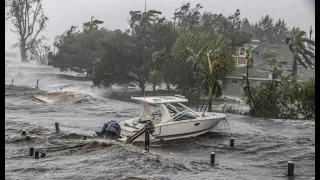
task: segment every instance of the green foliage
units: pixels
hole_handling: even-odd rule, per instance
[[[299,100],[298,98],[299,104],[299,109],[303,116],[307,118],[315,118],[315,78],[311,78],[303,84],[300,90],[299,95]]]
[[[95,19],[94,21],[94,16],[92,16],[89,22],[84,23],[83,26],[83,30],[84,32],[92,30],[92,29],[96,29],[96,30],[98,29],[98,25],[101,24],[105,23],[104,22],[100,20]]]
[[[273,69],[271,71],[272,75],[272,79],[265,81],[263,84],[250,80],[249,86],[247,82],[244,89],[247,97],[247,104],[251,104],[249,115],[253,116],[271,118],[297,118],[300,114],[307,118],[314,118],[315,110],[315,103],[314,78],[306,82],[302,86],[295,81],[288,81],[289,77],[282,76],[282,72],[279,67],[279,62],[272,60],[269,62]],[[251,94],[252,95],[250,98],[249,91],[248,91],[250,86]]]
[[[49,60],[48,64],[61,70],[68,70],[68,69],[77,71],[81,72],[82,71],[86,71],[88,76],[92,76],[94,64],[94,60],[101,58],[104,53],[104,50],[102,46],[99,41],[104,39],[112,35],[112,32],[108,32],[95,29],[85,32],[74,32],[75,28],[73,25],[70,30],[67,31],[66,35],[63,34],[60,38],[59,42],[54,43],[55,48],[57,48],[58,52],[52,55]]]
[[[288,36],[285,43],[289,44],[289,48],[292,53],[294,62],[293,63],[293,80],[297,80],[297,62],[303,66],[307,69],[309,67],[314,66],[314,61],[311,60],[315,58],[315,53],[310,50],[309,49],[305,44],[307,43],[309,46],[314,47],[316,42],[306,37],[306,32],[302,31],[298,28],[293,28],[292,32],[291,33],[289,38]],[[312,28],[310,32],[310,38],[312,33],[312,32]]]
[[[262,17],[259,22],[255,23],[253,27],[255,33],[257,37],[261,42],[274,43],[285,43],[286,38],[290,32],[289,29],[284,21],[285,20],[278,19],[280,20],[276,21],[268,15],[267,15],[263,17]]]

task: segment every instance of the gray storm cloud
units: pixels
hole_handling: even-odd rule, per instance
[[[147,9],[155,9],[163,12],[164,17],[171,18],[175,9],[180,7],[183,3],[190,2],[193,7],[198,3],[202,4],[204,7],[204,11],[209,11],[220,14],[228,15],[234,13],[237,8],[240,8],[242,18],[246,17],[252,23],[257,21],[263,16],[267,14],[276,19],[280,18],[285,20],[290,27],[295,26],[300,27],[305,30],[309,29],[310,25],[315,26],[315,13],[314,0],[267,0],[269,1],[261,0],[191,0],[187,1],[177,0],[147,0]],[[83,23],[89,20],[92,15],[105,22],[102,26],[111,29],[119,29],[123,30],[128,27],[129,10],[144,10],[144,0],[74,0],[44,0],[43,3],[45,13],[49,18],[47,30],[43,33],[49,38],[51,44],[52,44],[54,37],[61,34],[73,25],[81,27]],[[5,26],[6,37],[5,42],[6,51],[14,51],[9,47],[16,42],[17,36],[9,31],[12,27],[10,20],[7,20]]]

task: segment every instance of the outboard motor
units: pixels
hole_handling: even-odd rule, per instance
[[[98,136],[99,137],[113,138],[117,138],[120,137],[121,129],[120,125],[116,122],[116,121],[112,120],[104,124],[104,125],[100,132],[96,132],[96,133]]]
[[[106,131],[105,136],[107,137],[116,138],[120,137],[121,128],[119,124],[115,122],[111,122],[106,129]]]

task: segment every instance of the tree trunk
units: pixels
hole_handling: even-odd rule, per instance
[[[199,83],[199,74],[197,71],[197,106],[196,111],[198,111],[199,106],[200,96]]]
[[[156,77],[154,74],[153,79],[153,94],[155,97],[156,93]]]
[[[91,81],[93,81],[93,85],[97,87],[100,87],[101,85],[101,79],[97,78],[95,78]]]
[[[213,89],[212,85],[209,85],[208,94],[208,112],[212,112],[212,101],[213,93],[212,95]]]
[[[293,81],[297,81],[297,60],[298,59],[294,58],[293,65],[293,73],[292,77]]]
[[[24,40],[21,40],[20,51],[21,58],[21,62],[27,62],[28,61],[27,58],[27,51],[26,47],[25,42]]]
[[[251,91],[251,89],[249,81],[249,71],[248,62],[247,60],[246,75],[247,87],[248,89],[249,103],[250,108],[254,107],[253,106],[253,97]]]
[[[139,88],[140,86],[142,96],[146,95],[145,94],[145,83],[141,82],[139,84]]]
[[[208,112],[212,112],[212,98],[209,98],[208,107]]]

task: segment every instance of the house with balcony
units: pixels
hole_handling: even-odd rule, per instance
[[[243,83],[243,77],[246,76],[247,67],[246,66],[246,50],[251,46],[253,51],[257,51],[259,54],[252,53],[253,64],[250,70],[250,78],[258,83],[262,83],[271,80],[271,68],[269,65],[269,60],[271,56],[280,62],[280,68],[282,68],[283,74],[285,76],[292,74],[293,56],[289,48],[289,44],[284,44],[262,43],[257,39],[251,26],[248,22],[242,25],[243,31],[252,35],[252,40],[251,38],[250,43],[246,44],[242,47],[240,47],[234,56],[237,64],[237,68],[227,76],[224,86],[223,90],[225,95],[231,96],[242,97],[244,96]],[[298,75],[298,82],[304,82],[311,77],[315,77],[315,73],[314,66],[307,69],[298,63],[298,69],[297,67]]]

